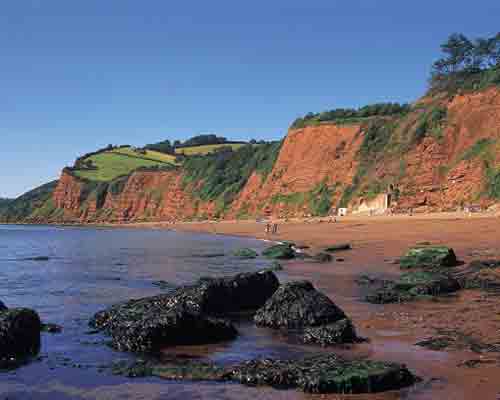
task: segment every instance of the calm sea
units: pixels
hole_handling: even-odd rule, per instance
[[[89,332],[88,322],[94,313],[112,304],[133,298],[158,294],[163,290],[153,284],[161,279],[175,285],[193,282],[201,276],[218,276],[258,270],[269,265],[265,259],[241,260],[231,256],[235,249],[245,247],[261,250],[267,245],[262,241],[215,235],[181,233],[163,230],[119,229],[94,229],[70,227],[0,225],[0,299],[9,307],[27,307],[35,309],[44,321],[64,326],[61,334],[42,334],[42,346],[39,359],[12,372],[0,372],[0,399],[184,399],[233,399],[298,398],[302,395],[295,392],[266,389],[248,388],[233,384],[170,382],[154,378],[126,378],[112,375],[107,366],[116,361],[131,359],[136,356],[114,351],[106,345],[107,337]],[[262,356],[280,356],[304,352],[301,347],[287,342],[272,332],[256,328],[248,321],[239,321],[238,326],[241,336],[228,344],[181,349],[189,356],[221,362],[234,362]]]

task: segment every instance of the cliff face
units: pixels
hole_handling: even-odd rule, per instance
[[[65,211],[62,220],[84,222],[114,222],[145,221],[171,221],[187,219],[198,215],[211,216],[215,205],[207,202],[203,203],[196,200],[191,194],[192,188],[183,188],[182,181],[182,171],[178,170],[171,171],[138,171],[123,179],[121,188],[114,190],[111,185],[105,185],[90,192],[87,183],[64,171],[53,194],[53,201],[56,207]]]
[[[348,125],[342,126],[324,125],[308,127],[297,130],[291,130],[285,139],[278,158],[270,175],[264,180],[257,174],[252,175],[233,205],[232,213],[233,217],[245,209],[250,215],[267,214],[278,216],[307,215],[311,213],[308,204],[315,188],[322,184],[330,188],[332,193],[328,195],[333,203],[341,197],[341,187],[351,184],[357,168],[356,154],[362,141],[362,130],[360,125]]]
[[[202,201],[200,196],[204,183],[203,177],[193,181],[184,179],[187,173],[182,166],[166,170],[140,170],[112,182],[102,183],[82,181],[65,168],[55,189],[36,220],[60,221],[85,222],[120,222],[150,220],[155,221],[183,220],[193,218],[211,218],[217,215],[227,219],[270,215],[283,217],[327,214],[331,207],[346,206],[354,210],[365,211],[390,199],[389,205],[394,211],[412,209],[423,212],[454,209],[465,204],[480,204],[486,207],[498,201],[498,196],[491,195],[491,177],[498,173],[500,162],[500,88],[494,87],[481,92],[457,95],[452,98],[424,98],[418,101],[407,115],[338,125],[317,125],[289,131],[270,172],[263,174],[255,167],[243,186],[230,201],[221,208],[217,199]],[[437,110],[441,116],[439,122],[423,121]]]
[[[421,208],[422,210],[451,209],[463,204],[477,203],[486,206],[491,204],[496,200],[484,196],[486,167],[484,153],[473,157],[466,154],[479,143],[490,141],[488,156],[490,165],[496,166],[499,162],[498,139],[500,139],[500,90],[492,88],[483,92],[457,96],[446,104],[447,114],[442,140],[427,138],[405,155],[406,170],[400,186],[402,195],[398,205],[403,208]]]

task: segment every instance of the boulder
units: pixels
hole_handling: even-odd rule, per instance
[[[7,308],[3,302],[1,300],[0,303],[0,312],[3,311],[7,310]]]
[[[40,347],[40,336],[41,324],[39,316],[35,311],[25,308],[13,308],[11,309],[3,309],[0,313],[0,367],[5,367],[11,364],[37,354]]]
[[[233,339],[238,334],[232,323],[212,317],[217,315],[248,310],[254,310],[263,305],[278,287],[279,283],[275,275],[269,270],[255,273],[243,273],[231,278],[202,278],[195,285],[181,287],[170,293],[126,302],[97,313],[90,322],[90,325],[111,335],[113,346],[120,350],[143,352],[155,352],[166,346],[185,344],[205,344]]]
[[[254,318],[255,323],[260,326],[265,326],[275,328],[298,328],[321,325],[335,322],[346,317],[343,311],[332,302],[327,296],[316,290],[310,282],[306,281],[297,281],[281,285],[278,289],[262,308],[258,310]]]
[[[302,341],[306,344],[319,344],[324,347],[332,345],[351,343],[358,343],[362,341],[362,339],[358,338],[355,328],[350,319],[345,318],[330,324],[317,327],[309,327],[305,329],[302,335]]]
[[[400,266],[402,269],[419,268],[433,268],[452,267],[458,264],[454,249],[444,246],[426,246],[424,247],[415,247],[410,249],[400,260]]]
[[[243,249],[239,249],[234,252],[234,256],[244,259],[253,259],[257,257],[258,255],[258,253],[252,249],[248,248],[241,248]]]
[[[303,358],[299,360],[274,360],[268,359],[248,361],[232,368],[231,379],[247,385],[262,385],[285,388],[298,388],[305,392],[314,393],[343,393],[348,394],[376,392],[399,389],[414,384],[418,379],[404,366],[399,364],[375,361],[346,361],[334,354],[327,354]]]
[[[380,281],[380,287],[370,294],[366,296],[366,300],[371,303],[379,304],[394,303],[412,301],[425,296],[436,296],[455,292],[461,289],[460,282],[450,274],[433,271],[413,271],[402,274],[398,281]]]
[[[275,245],[264,250],[262,253],[264,256],[273,259],[293,259],[295,256],[295,252],[293,249],[293,245],[289,243],[285,243],[281,244]]]
[[[481,289],[494,292],[500,292],[500,260],[474,260],[468,265],[466,269],[455,275],[463,287],[470,289]]]
[[[221,382],[231,381],[253,386],[259,385],[280,388],[295,388],[310,393],[338,393],[345,394],[370,393],[400,389],[411,385],[419,381],[404,365],[393,363],[363,360],[347,361],[334,354],[323,354],[295,360],[261,359],[247,361],[236,365],[224,366],[213,363],[196,360],[181,360],[169,361],[156,365],[149,362],[121,362],[113,364],[112,369],[113,373],[130,377],[155,376],[170,380],[210,381]]]
[[[352,249],[352,246],[348,243],[342,243],[334,245],[333,245],[326,248],[325,251],[328,252],[335,252],[348,250]]]

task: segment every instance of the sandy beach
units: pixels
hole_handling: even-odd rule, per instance
[[[327,294],[351,316],[360,334],[370,339],[369,343],[344,351],[346,356],[366,356],[405,363],[423,378],[423,382],[402,398],[421,399],[468,399],[478,395],[485,399],[495,399],[500,397],[500,355],[496,353],[479,353],[466,349],[428,350],[414,344],[431,336],[441,329],[458,331],[480,341],[491,344],[500,343],[500,297],[478,290],[464,290],[451,297],[400,304],[376,305],[366,303],[363,299],[363,289],[354,281],[362,274],[392,279],[401,273],[397,260],[409,247],[421,242],[444,244],[453,248],[460,260],[466,263],[476,259],[500,259],[500,229],[498,217],[479,214],[469,215],[452,213],[427,215],[372,217],[347,217],[338,219],[336,223],[318,220],[278,222],[278,235],[265,234],[265,222],[239,221],[180,223],[173,225],[158,223],[136,224],[135,226],[254,237],[263,239],[292,241],[301,246],[310,246],[308,252],[313,253],[328,245],[344,242],[350,243],[353,249],[335,255],[344,260],[326,264],[315,264],[299,261],[286,262],[284,267],[290,279],[308,279]],[[381,398],[400,398],[400,394],[386,393]]]

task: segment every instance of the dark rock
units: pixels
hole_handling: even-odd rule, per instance
[[[23,260],[30,261],[48,261],[51,259],[47,256],[37,256],[33,257],[28,257],[23,259]]]
[[[296,254],[293,249],[293,245],[289,243],[284,243],[282,244],[275,245],[263,250],[262,254],[266,257],[274,259],[293,259]]]
[[[382,285],[372,293],[366,296],[366,300],[371,303],[380,304],[404,302],[412,301],[425,296],[437,296],[455,292],[461,289],[460,282],[449,274],[432,271],[412,271],[401,275],[397,281],[377,281]]]
[[[364,341],[357,336],[354,326],[351,321],[347,318],[334,322],[334,323],[317,327],[310,327],[305,329],[302,338],[303,342],[307,344],[319,344],[323,346],[352,343],[358,343]]]
[[[61,333],[63,329],[61,326],[53,323],[43,323],[41,326],[41,330],[42,332],[53,333]]]
[[[306,281],[289,282],[280,286],[275,293],[255,315],[254,320],[257,325],[275,328],[296,328],[321,325],[335,322],[346,317],[344,312],[338,307],[325,295],[316,290],[310,282]]]
[[[461,331],[450,329],[437,329],[436,331],[437,335],[414,344],[420,346],[433,350],[444,350],[450,348],[458,350],[462,350],[466,349],[477,353],[500,352],[500,344],[493,344],[485,343]]]
[[[0,368],[6,368],[17,361],[37,354],[40,347],[40,337],[41,323],[38,315],[34,310],[23,308],[12,308],[0,312]]]
[[[459,273],[455,274],[456,277],[464,288],[473,289],[480,289],[492,292],[496,292],[500,293],[500,260],[475,260],[470,263],[467,268]]]
[[[201,279],[194,285],[181,287],[170,293],[126,302],[97,313],[91,321],[90,325],[111,335],[113,346],[121,350],[145,352],[154,352],[166,346],[182,344],[198,344],[211,343],[233,339],[237,335],[237,331],[229,322],[211,317],[216,315],[247,310],[254,310],[263,305],[279,286],[278,278],[271,271],[239,274],[231,278],[209,278]]]
[[[315,254],[312,258],[313,261],[320,263],[328,263],[333,261],[333,257],[329,254],[320,252],[322,253]]]
[[[352,248],[352,246],[348,243],[340,243],[342,244],[338,244],[330,246],[325,249],[326,252],[336,252],[340,251],[351,250]]]
[[[233,381],[252,386],[270,386],[278,388],[296,388],[308,393],[369,393],[400,389],[413,384],[419,380],[404,366],[399,364],[375,361],[347,361],[333,354],[323,354],[296,360],[275,360],[271,359],[253,360],[232,366],[220,366],[213,363],[194,360],[178,360],[154,364],[142,361],[130,363],[123,361],[114,364],[112,368],[113,373],[130,377],[155,376],[170,380],[213,381],[221,382],[228,381]]]
[[[244,259],[253,259],[257,257],[258,255],[258,253],[252,249],[248,248],[243,248],[235,251],[233,254],[237,257]]]
[[[402,269],[419,268],[431,268],[452,267],[458,265],[457,259],[453,249],[445,246],[426,246],[424,247],[415,247],[410,249],[400,260],[400,265]]]
[[[309,357],[297,361],[288,360],[271,360],[267,359],[250,361],[232,368],[231,378],[245,385],[263,385],[281,388],[298,388],[305,392],[314,393],[368,393],[399,389],[411,385],[418,380],[403,366],[398,364],[374,361],[346,361],[333,354],[328,354]]]
[[[0,312],[3,311],[7,310],[7,308],[3,302],[1,300],[0,303]]]

